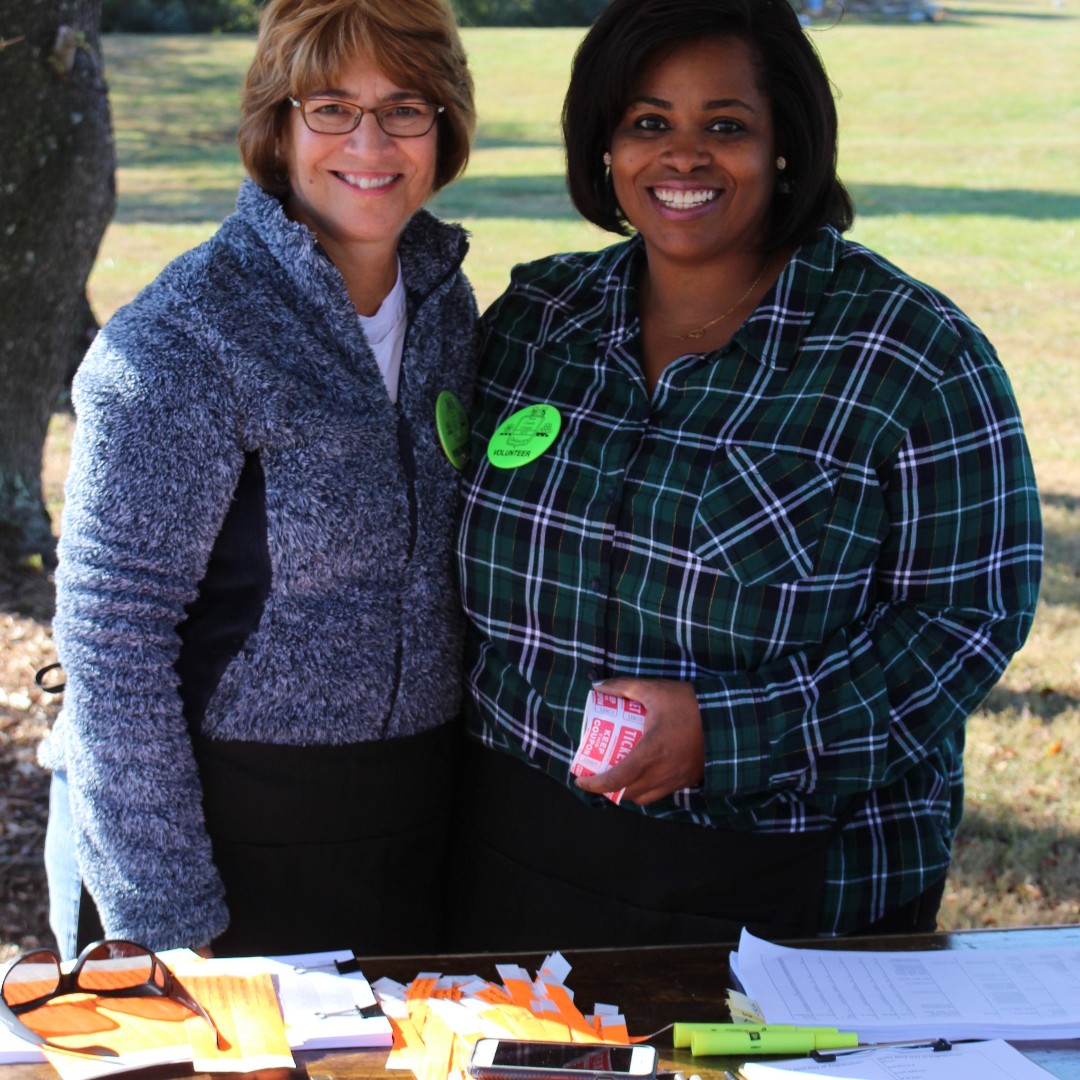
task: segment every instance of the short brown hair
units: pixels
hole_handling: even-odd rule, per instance
[[[777,152],[787,160],[782,182],[774,189],[766,247],[770,250],[805,241],[820,225],[830,224],[842,232],[851,227],[855,209],[837,173],[837,117],[829,79],[789,0],[612,0],[595,22],[576,52],[563,111],[563,129],[567,158],[567,182],[572,201],[585,218],[607,230],[626,235],[629,231],[602,158],[648,64],[665,51],[708,39],[736,39],[745,43],[753,59],[760,87],[771,106]]]
[[[341,73],[358,54],[369,54],[390,79],[405,87],[419,91],[431,102],[445,107],[439,118],[435,191],[459,176],[466,165],[476,121],[472,80],[452,10],[444,0],[270,0],[262,15],[255,55],[246,77],[238,136],[242,164],[261,188],[280,196],[288,193],[288,181],[276,152],[290,109],[287,97],[302,98]]]

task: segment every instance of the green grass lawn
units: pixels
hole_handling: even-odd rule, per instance
[[[1080,441],[1075,402],[1080,388],[1080,14],[1047,0],[951,4],[940,24],[848,24],[811,30],[836,86],[841,118],[841,172],[860,210],[853,236],[948,294],[970,313],[995,342],[1014,382],[1027,425],[1044,500],[1048,553],[1043,596],[1031,640],[970,725],[968,806],[941,919],[949,927],[1080,920]],[[169,259],[209,235],[231,207],[241,174],[234,147],[236,97],[253,45],[251,38],[111,36],[104,40],[120,162],[118,211],[91,280],[92,301],[102,319],[149,281]],[[465,223],[474,236],[467,269],[482,306],[498,296],[514,263],[553,251],[597,247],[614,239],[578,220],[564,191],[558,121],[569,64],[581,30],[472,29],[465,32],[477,85],[481,123],[469,172],[433,204],[440,214]]]

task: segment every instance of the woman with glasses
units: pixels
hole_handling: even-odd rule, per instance
[[[441,941],[446,806],[453,776],[462,628],[450,554],[460,462],[454,422],[470,399],[476,303],[462,271],[466,235],[423,209],[428,198],[463,171],[475,123],[471,78],[450,8],[443,0],[270,0],[244,90],[238,142],[247,172],[235,212],[210,241],[179,259],[104,327],[79,371],[74,392],[78,421],[62,527],[55,636],[67,679],[64,708],[42,754],[54,772],[47,850],[53,926],[65,957],[103,931],[157,949],[189,945],[227,954],[352,947],[367,953],[438,949]]]
[[[964,724],[1025,639],[1034,613],[1041,562],[1039,510],[1030,458],[1009,380],[988,340],[953,303],[844,236],[854,211],[837,173],[836,114],[828,79],[788,0],[611,0],[585,38],[575,59],[563,115],[570,194],[586,219],[628,239],[603,251],[555,256],[514,270],[510,287],[486,315],[459,558],[468,617],[466,723],[473,740],[462,767],[462,843],[454,863],[464,883],[483,882],[482,909],[465,888],[454,946],[466,950],[735,940],[745,924],[774,937],[933,928],[961,808]],[[620,763],[596,776],[572,769],[588,699],[599,712],[620,696],[644,706],[644,733]],[[599,716],[587,747],[615,740],[614,718]]]

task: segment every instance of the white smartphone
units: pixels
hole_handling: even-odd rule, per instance
[[[623,1046],[600,1044],[565,1043],[483,1038],[476,1043],[467,1068],[469,1075],[477,1080],[650,1080],[655,1076],[658,1060],[656,1048],[647,1045]]]

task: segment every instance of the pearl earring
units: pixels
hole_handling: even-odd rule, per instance
[[[778,156],[776,159],[776,167],[778,171],[782,172],[786,167],[787,163],[786,158],[782,156]]]
[[[612,163],[612,157],[610,152],[605,152],[603,156],[603,162],[606,167],[610,168]]]

